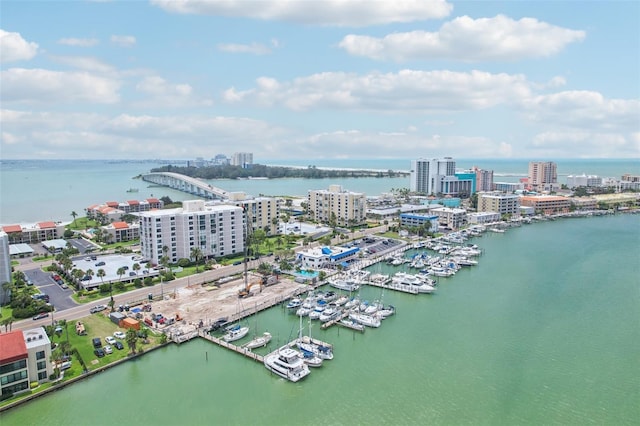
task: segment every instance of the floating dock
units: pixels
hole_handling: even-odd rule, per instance
[[[257,362],[264,363],[264,356],[257,354],[246,348],[227,342],[222,339],[212,336],[206,332],[202,331],[199,336],[220,346],[224,347],[240,354]]]

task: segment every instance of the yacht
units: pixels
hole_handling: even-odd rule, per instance
[[[295,311],[296,310],[302,305],[302,300],[299,298],[293,298],[287,303],[286,307],[287,309]]]
[[[356,291],[361,287],[358,283],[352,280],[343,278],[337,278],[329,281],[329,285],[334,288],[342,290],[351,292],[352,291]]]
[[[319,319],[322,322],[327,322],[336,319],[340,316],[341,312],[338,308],[330,307],[326,309],[320,314]]]
[[[350,319],[359,323],[363,325],[376,328],[380,326],[381,322],[379,318],[361,313],[352,312],[348,315]]]
[[[264,332],[262,336],[259,336],[250,341],[243,345],[242,344],[242,348],[253,349],[266,346],[270,341],[272,337],[272,335],[268,332]]]
[[[283,378],[293,382],[297,382],[310,374],[309,366],[303,361],[303,355],[299,352],[289,347],[285,346],[265,356],[264,357],[264,364],[267,369]]]
[[[296,345],[300,350],[304,350],[312,352],[322,359],[325,360],[329,360],[333,359],[333,353],[331,347],[314,343],[309,336],[303,336],[296,340]]]

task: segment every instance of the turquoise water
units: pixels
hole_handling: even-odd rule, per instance
[[[319,272],[318,271],[310,270],[301,270],[298,272],[296,272],[296,275],[306,278],[314,278],[318,276],[319,274]]]
[[[87,206],[104,202],[167,196],[174,200],[193,199],[191,195],[162,187],[149,187],[148,183],[132,178],[161,164],[150,162],[112,162],[93,160],[39,160],[9,161],[5,160],[0,163],[0,224],[24,223],[49,220],[58,221],[72,221],[71,211],[82,215]],[[211,184],[229,191],[240,191],[256,196],[261,194],[270,196],[289,195],[306,196],[309,189],[326,189],[332,184],[341,184],[345,189],[377,196],[394,188],[409,188],[409,177],[395,178],[357,178],[334,180],[330,179],[230,180],[211,180]],[[640,161],[636,159],[621,160],[558,160],[559,183],[564,183],[566,174],[590,174],[619,177],[625,173],[640,175]],[[457,160],[457,167],[461,169],[475,165],[495,172],[494,180],[514,182],[527,173],[528,160]],[[363,168],[374,169],[410,169],[410,159],[366,160],[319,160],[313,163],[319,167]],[[266,164],[307,165],[307,161],[271,160]],[[138,188],[138,193],[127,193],[129,188]]]
[[[485,250],[478,266],[461,270],[453,277],[440,280],[437,294],[413,296],[366,287],[360,295],[364,298],[380,298],[397,307],[397,315],[384,321],[382,327],[360,334],[336,327],[326,331],[313,327],[312,335],[335,345],[335,358],[296,385],[270,375],[262,365],[201,340],[166,347],[1,415],[1,425],[110,425],[122,422],[145,425],[202,425],[215,424],[316,425],[320,424],[461,425],[636,425],[640,416],[640,308],[639,275],[640,215],[620,215],[612,217],[558,220],[510,229],[504,234],[488,234],[473,241]],[[296,336],[299,320],[278,306],[246,321],[258,333],[268,329],[274,336],[272,348]]]

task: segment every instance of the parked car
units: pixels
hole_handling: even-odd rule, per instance
[[[95,313],[100,312],[106,309],[108,307],[105,305],[96,305],[90,309],[90,313],[92,314]]]
[[[115,341],[117,342],[113,345],[117,348],[116,349],[120,350],[124,349],[124,345],[119,341]]]
[[[106,338],[105,336],[105,341],[109,344],[113,344],[117,341],[116,340],[115,338],[111,336],[107,336]]]
[[[98,337],[96,337],[92,339],[92,343],[95,349],[96,348],[100,348],[102,346],[102,342],[100,338]]]
[[[49,313],[47,312],[43,312],[38,314],[33,317],[33,320],[37,320],[48,317],[49,315]]]
[[[113,350],[111,346],[110,345],[106,345],[104,348],[104,352],[107,354],[112,354],[113,352]]]
[[[121,331],[117,331],[115,332],[114,333],[114,337],[118,338],[119,339],[125,339],[127,334]]]
[[[103,349],[101,348],[97,348],[94,350],[94,354],[98,357],[100,358],[105,356],[105,353]]]
[[[96,268],[97,267],[101,266],[105,266],[107,264],[103,261],[102,261],[95,263]]]

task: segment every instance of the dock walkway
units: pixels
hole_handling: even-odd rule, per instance
[[[236,345],[232,343],[227,342],[222,339],[212,336],[207,332],[202,329],[199,333],[199,337],[201,337],[218,345],[224,347],[240,354],[257,362],[264,363],[264,357],[251,351],[251,350]]]

